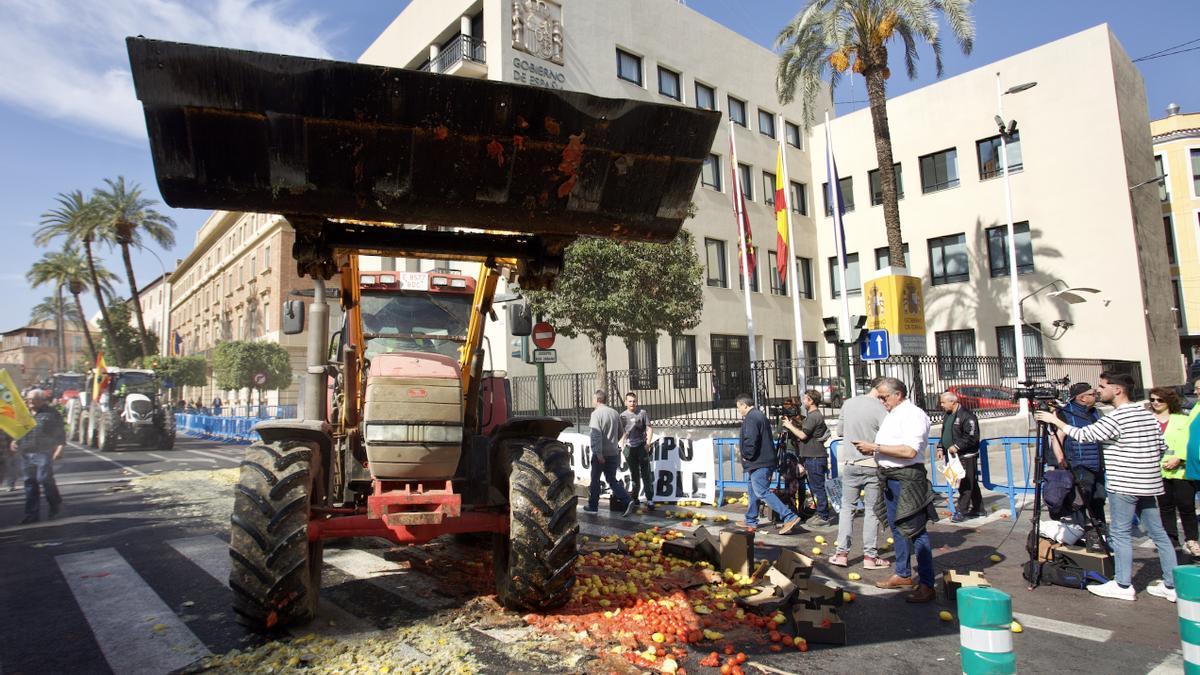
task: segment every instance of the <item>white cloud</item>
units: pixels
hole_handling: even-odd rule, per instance
[[[133,35],[175,41],[324,58],[331,56],[320,16],[298,12],[288,0],[105,0],[5,0],[0,6],[0,80],[0,102],[19,108],[34,116],[58,120],[127,142],[140,142],[146,134],[141,107],[134,94],[124,39]]]

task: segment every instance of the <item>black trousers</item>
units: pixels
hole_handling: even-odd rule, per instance
[[[1072,517],[1073,523],[1086,528],[1089,516],[1101,531],[1105,533],[1106,519],[1104,506],[1106,497],[1103,472],[1096,472],[1086,467],[1072,465],[1071,469],[1077,489],[1084,501],[1084,506],[1076,511]]]
[[[1177,547],[1180,543],[1176,523],[1177,516],[1183,527],[1185,541],[1194,541],[1198,539],[1198,530],[1195,500],[1197,489],[1195,482],[1184,479],[1163,479],[1165,493],[1157,497],[1161,519],[1168,536]]]
[[[956,513],[964,515],[982,512],[982,496],[978,473],[978,454],[967,455],[959,454],[959,458],[964,470],[964,476],[958,486],[958,496],[956,502]]]

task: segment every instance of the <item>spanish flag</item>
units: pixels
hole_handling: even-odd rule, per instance
[[[102,352],[98,352],[94,370],[92,393],[92,401],[98,400],[102,391],[107,387],[109,380],[105,361]]]
[[[775,193],[774,208],[777,225],[777,255],[776,260],[778,276],[781,282],[785,281],[789,264],[788,213],[786,200],[787,194],[783,164],[782,143],[777,151],[777,160],[775,180]]]
[[[20,393],[7,370],[0,369],[0,430],[7,434],[15,440],[20,439],[37,425],[21,397]]]

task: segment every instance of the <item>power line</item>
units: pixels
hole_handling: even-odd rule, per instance
[[[1200,42],[1200,37],[1192,40],[1163,49],[1133,60],[1133,62],[1137,62],[1174,55],[1199,49],[1200,47],[1180,50],[1178,49],[1194,43]]]

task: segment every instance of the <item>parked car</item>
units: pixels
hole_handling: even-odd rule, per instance
[[[975,384],[967,384],[963,385],[952,385],[946,390],[956,394],[960,403],[964,407],[971,410],[989,410],[1012,409],[1018,408],[1018,403],[1013,400],[1013,390],[1007,387],[995,385]]]
[[[840,378],[823,377],[811,377],[806,380],[807,388],[815,390],[822,394],[822,404],[836,407],[840,406],[845,397],[845,386],[843,382]]]

